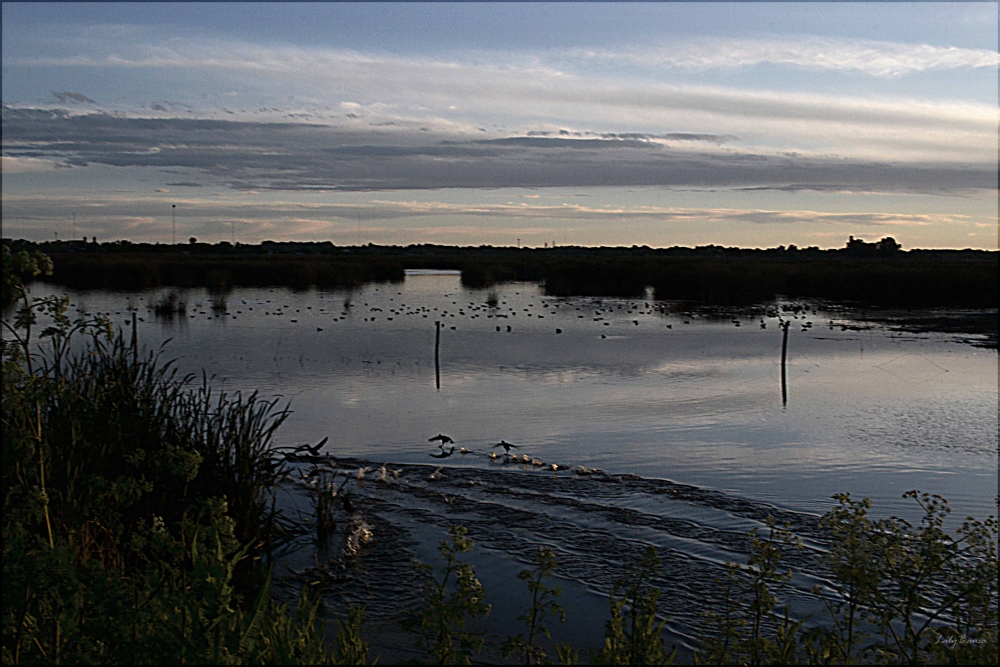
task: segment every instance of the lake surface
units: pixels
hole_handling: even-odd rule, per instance
[[[496,286],[496,308],[486,305],[491,291],[463,289],[458,275],[409,274],[404,283],[371,285],[348,292],[293,292],[282,288],[234,290],[222,306],[201,289],[178,293],[189,309],[171,320],[156,317],[150,308],[170,290],[131,294],[69,292],[74,310],[108,313],[119,326],[130,322],[129,308],[138,309],[140,342],[164,349],[183,372],[209,373],[217,387],[283,396],[294,412],[279,432],[280,444],[314,443],[328,436],[329,463],[347,471],[371,534],[368,575],[340,577],[334,609],[348,600],[367,603],[373,619],[391,619],[413,598],[408,559],[435,560],[434,547],[449,524],[466,525],[477,544],[474,561],[495,606],[491,628],[511,632],[526,599],[514,574],[540,544],[556,549],[570,621],[554,634],[588,647],[600,643],[609,588],[623,561],[649,543],[661,547],[665,611],[674,614],[669,628],[681,646],[693,646],[694,628],[726,560],[746,561],[744,535],[771,513],[787,521],[807,542],[806,550],[789,555],[797,573],[785,598],[799,614],[817,610],[810,589],[824,547],[811,526],[839,491],[874,499],[873,514],[920,518],[913,503],[899,497],[912,488],[947,497],[957,518],[993,514],[997,495],[998,351],[975,347],[946,334],[901,332],[852,320],[842,312],[788,311],[787,405],[781,401],[779,312],[724,317],[670,312],[653,300],[545,297],[533,283]],[[311,577],[327,553],[308,544],[284,563],[287,577]],[[502,438],[545,466],[512,464],[486,456]],[[427,440],[442,432],[471,453],[431,459],[442,451]],[[435,387],[435,321],[441,321],[439,390]],[[401,473],[384,484],[373,480],[384,461]],[[286,503],[308,513],[308,503],[291,488]],[[36,285],[32,294],[62,293],[58,288]],[[365,481],[356,482],[356,468],[369,468]],[[581,465],[605,473],[580,476]],[[389,629],[378,645],[389,652]]]

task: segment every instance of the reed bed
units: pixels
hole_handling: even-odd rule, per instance
[[[163,286],[204,287],[215,293],[224,293],[235,287],[254,287],[280,285],[302,290],[313,286],[329,288],[351,287],[370,282],[401,281],[404,276],[403,265],[390,261],[370,260],[360,261],[319,257],[259,256],[236,257],[209,255],[184,256],[129,254],[59,254],[50,282],[80,289],[142,290]]]
[[[201,243],[173,246],[126,244],[34,244],[18,241],[19,247],[47,250],[55,263],[49,282],[79,289],[145,289],[162,286],[203,287],[221,294],[236,286],[287,286],[293,288],[349,288],[369,282],[401,281],[407,268],[459,269],[464,286],[478,289],[516,280],[543,283],[547,294],[557,296],[604,296],[641,297],[650,286],[658,298],[721,305],[746,305],[769,301],[778,296],[848,301],[868,306],[913,308],[932,307],[997,308],[998,252],[902,250],[894,247],[863,243],[836,250],[786,248],[755,250],[711,246],[696,248],[517,248],[424,246],[368,246],[337,248],[329,244],[301,243],[265,243],[258,246]]]

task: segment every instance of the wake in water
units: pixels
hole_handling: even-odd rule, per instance
[[[726,561],[745,563],[749,557],[748,531],[764,527],[768,515],[785,525],[804,542],[804,549],[786,548],[783,563],[796,573],[783,599],[799,617],[820,610],[819,600],[809,589],[820,580],[808,574],[818,572],[825,549],[816,516],[791,511],[717,491],[632,475],[611,475],[584,467],[556,470],[511,456],[490,459],[484,469],[406,464],[386,465],[355,458],[314,457],[313,468],[349,479],[351,514],[342,513],[335,531],[326,540],[303,540],[299,549],[280,560],[278,575],[292,589],[306,583],[322,590],[327,609],[342,619],[351,605],[366,605],[366,618],[388,622],[400,619],[420,601],[419,582],[411,565],[414,559],[433,560],[432,549],[450,525],[465,526],[478,551],[495,553],[510,571],[508,588],[492,592],[494,596],[509,596],[517,586],[516,573],[541,546],[553,548],[558,564],[556,575],[591,592],[580,608],[566,607],[570,621],[583,615],[599,625],[603,622],[608,592],[623,573],[623,564],[640,554],[647,545],[657,546],[662,561],[659,576],[653,583],[664,591],[660,612],[671,617],[668,627],[676,641],[690,650],[705,611],[720,607]],[[310,521],[307,497],[317,475],[308,480],[302,467],[286,483],[289,505]]]

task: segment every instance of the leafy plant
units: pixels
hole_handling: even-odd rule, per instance
[[[706,626],[702,634],[701,650],[694,653],[697,664],[797,664],[797,648],[801,627],[806,620],[792,621],[786,605],[781,616],[774,611],[777,599],[772,589],[780,587],[791,578],[791,571],[779,572],[782,545],[801,548],[801,542],[786,529],[769,516],[766,521],[768,528],[767,536],[763,539],[756,528],[750,534],[750,557],[747,566],[729,563],[722,583],[725,588],[722,613],[710,611],[706,614]]]
[[[561,594],[561,589],[547,587],[542,580],[552,575],[557,563],[552,548],[542,548],[533,555],[534,569],[521,570],[518,575],[519,579],[526,582],[532,595],[532,605],[528,612],[517,618],[528,628],[527,639],[523,633],[507,639],[503,646],[503,656],[508,657],[515,654],[518,658],[523,657],[526,665],[544,663],[547,657],[543,648],[536,643],[536,635],[542,635],[551,640],[551,632],[544,622],[548,616],[557,616],[561,622],[565,622],[566,614],[564,608],[553,599]],[[557,646],[561,658],[565,650],[559,651],[561,647]]]
[[[440,579],[436,578],[432,566],[415,562],[414,567],[424,580],[423,587],[425,598],[423,606],[416,615],[405,623],[405,627],[419,634],[418,646],[424,649],[435,664],[471,664],[471,658],[482,650],[484,639],[477,634],[466,630],[466,620],[490,614],[491,606],[485,603],[485,590],[475,575],[473,568],[468,562],[459,559],[459,554],[471,551],[474,545],[463,526],[451,526],[448,530],[449,540],[440,540],[439,551],[444,561]]]
[[[655,547],[648,546],[642,558],[627,564],[625,578],[615,583],[610,598],[611,619],[607,621],[604,642],[600,650],[591,652],[591,662],[595,664],[626,665],[649,665],[672,664],[676,654],[676,646],[668,654],[665,650],[661,633],[667,619],[658,620],[656,616],[660,590],[651,585],[651,581],[657,574],[660,561]]]
[[[943,526],[951,508],[942,497],[912,490],[903,495],[916,501],[925,513],[918,527],[896,517],[874,521],[867,516],[871,501],[852,501],[849,494],[834,495],[839,504],[821,519],[830,534],[832,547],[828,560],[835,579],[833,601],[827,603],[834,628],[818,628],[809,633],[809,652],[815,661],[852,662],[863,659],[905,664],[995,661],[997,657],[997,521],[992,516],[981,522],[969,516],[952,535]],[[865,644],[869,635],[855,631],[861,619],[872,629],[879,639]]]

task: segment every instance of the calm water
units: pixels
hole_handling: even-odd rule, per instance
[[[330,439],[325,450],[351,471],[388,462],[402,473],[390,483],[352,482],[373,536],[367,586],[341,582],[338,595],[368,603],[374,617],[390,618],[403,606],[413,583],[398,566],[414,555],[430,562],[434,545],[448,525],[463,523],[477,542],[477,563],[488,591],[508,588],[518,567],[540,543],[556,548],[572,621],[559,632],[580,644],[595,645],[603,629],[603,599],[623,560],[648,543],[660,545],[675,640],[690,646],[694,625],[724,561],[746,559],[740,537],[771,513],[789,520],[810,546],[792,559],[801,566],[787,598],[801,612],[816,608],[808,588],[823,546],[811,532],[811,517],[826,512],[836,491],[873,498],[876,513],[918,517],[900,494],[912,488],[944,495],[959,516],[994,514],[997,492],[998,352],[974,347],[943,334],[906,334],[875,327],[858,329],[840,314],[809,311],[792,319],[788,350],[788,405],[782,405],[780,381],[781,334],[776,316],[694,317],[666,314],[651,300],[544,297],[533,284],[496,287],[497,307],[487,307],[488,290],[465,290],[456,275],[409,275],[403,284],[370,286],[350,292],[293,292],[283,289],[239,289],[228,295],[224,309],[213,310],[207,293],[195,289],[181,295],[189,311],[172,321],[157,319],[148,308],[168,290],[142,294],[71,293],[73,309],[110,313],[116,323],[126,324],[130,307],[138,308],[140,341],[153,346],[170,339],[165,352],[184,372],[208,372],[219,386],[284,396],[295,412],[282,429],[282,445]],[[515,452],[562,466],[596,468],[608,474],[587,476],[495,462],[485,456],[500,439],[521,446]],[[508,629],[523,600],[505,590],[494,611],[494,626]],[[444,432],[473,453],[436,460],[429,436]],[[322,561],[310,546],[286,563],[289,574]],[[441,320],[441,390],[435,388],[435,320]],[[309,509],[292,491],[288,503]],[[385,583],[376,591],[369,582],[379,575]],[[53,289],[35,286],[38,297]]]

